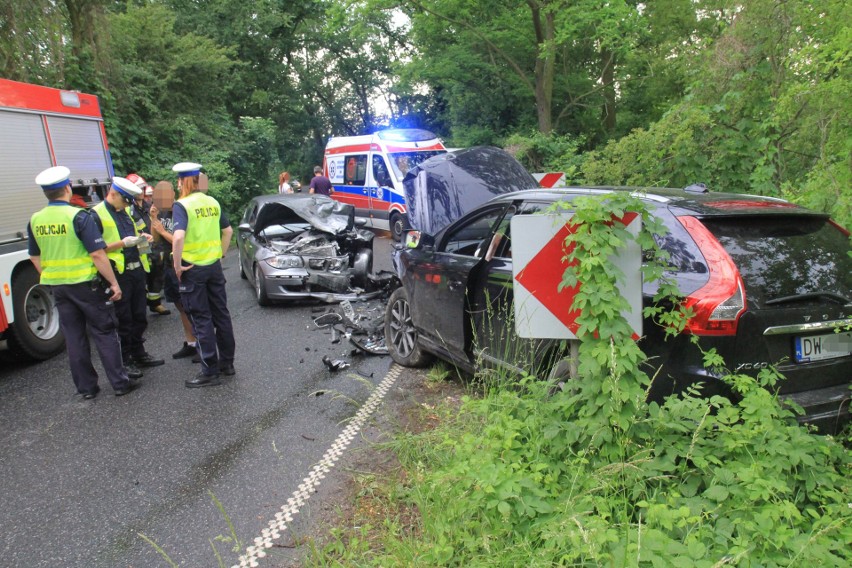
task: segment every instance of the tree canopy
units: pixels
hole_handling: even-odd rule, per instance
[[[367,133],[386,126],[418,126],[434,130],[451,146],[490,144],[514,148],[530,168],[566,170],[572,183],[656,185],[683,185],[701,180],[716,190],[780,195],[832,213],[843,223],[852,224],[852,160],[849,9],[844,0],[657,0],[653,2],[585,0],[109,0],[8,0],[0,9],[0,69],[6,78],[93,93],[100,97],[117,172],[137,171],[154,180],[168,176],[171,163],[189,159],[202,162],[210,173],[212,190],[234,214],[253,195],[274,191],[276,174],[284,168],[303,181],[320,159],[328,136]]]

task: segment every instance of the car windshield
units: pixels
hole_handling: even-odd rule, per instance
[[[731,256],[739,269],[745,284],[748,297],[763,305],[767,301],[806,294],[823,293],[838,294],[846,298],[852,298],[852,260],[849,256],[849,240],[840,230],[822,217],[779,216],[720,218],[701,219],[703,223],[717,238]]]
[[[423,151],[401,152],[393,153],[389,154],[391,166],[397,179],[401,181],[411,168],[419,165],[426,160],[436,155],[447,153],[443,150],[437,151]]]

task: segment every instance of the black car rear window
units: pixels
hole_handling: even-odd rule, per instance
[[[761,305],[770,300],[797,295],[828,292],[852,299],[852,261],[848,254],[850,247],[848,237],[825,219],[820,217],[778,216],[747,217],[702,219],[702,223],[714,234],[734,260],[745,283],[747,296]]]

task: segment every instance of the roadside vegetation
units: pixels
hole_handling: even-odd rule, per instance
[[[578,277],[588,284],[573,306],[582,309],[579,378],[560,389],[535,376],[494,376],[470,383],[471,393],[461,401],[428,409],[439,425],[416,432],[404,432],[383,447],[396,452],[400,470],[362,477],[354,514],[315,547],[306,563],[317,566],[845,566],[852,560],[852,488],[849,483],[852,456],[838,439],[815,435],[797,424],[794,410],[782,406],[770,389],[781,377],[770,368],[756,378],[733,374],[724,377],[740,400],[700,397],[700,386],[663,404],[645,403],[653,375],[626,322],[608,298],[617,297],[618,274],[606,260],[630,235],[608,220],[626,210],[642,210],[636,200],[592,199],[575,203],[582,227],[565,242],[575,266],[565,269],[564,284],[571,285]],[[659,323],[677,333],[688,312],[657,310]],[[653,248],[654,221],[644,212],[641,245]],[[644,278],[659,278],[664,255],[658,250],[659,265],[647,268]],[[706,352],[706,366],[721,369],[725,365],[714,352]]]

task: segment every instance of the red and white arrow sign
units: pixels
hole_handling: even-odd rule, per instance
[[[546,172],[542,173],[532,173],[533,176],[539,184],[540,187],[547,188],[557,187],[565,185],[566,175],[562,172]]]
[[[511,220],[515,321],[517,336],[530,338],[576,339],[578,312],[571,310],[574,297],[582,287],[582,281],[577,286],[560,288],[564,271],[567,267],[565,238],[576,227],[571,222],[572,213],[540,215],[516,215]],[[634,338],[640,337],[642,332],[642,298],[641,251],[636,241],[632,240],[610,260],[625,273],[625,280],[618,285],[619,290],[630,306],[630,313],[623,314],[634,331]],[[627,213],[622,219],[613,220],[623,224],[632,235],[638,235],[641,224],[641,217],[635,213]]]

